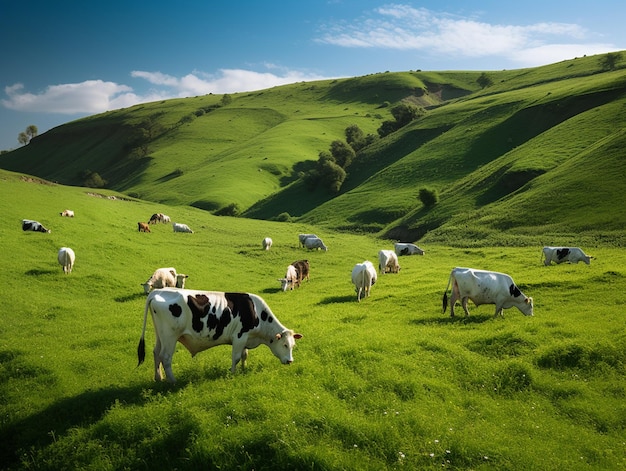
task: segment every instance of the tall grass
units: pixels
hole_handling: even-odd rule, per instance
[[[623,315],[626,257],[622,250],[602,245],[584,248],[596,257],[590,265],[542,266],[539,247],[458,247],[425,244],[426,256],[400,257],[401,273],[381,275],[370,296],[359,304],[349,279],[353,264],[375,256],[390,243],[370,236],[333,232],[317,226],[215,217],[194,208],[89,196],[86,189],[26,182],[11,173],[0,172],[0,206],[5,222],[0,229],[6,262],[0,280],[5,288],[4,312],[0,319],[0,458],[4,469],[347,469],[622,469],[626,463],[624,432],[626,425],[626,338]],[[250,352],[246,371],[230,374],[230,347],[215,348],[191,358],[181,346],[173,358],[177,385],[153,383],[151,364],[135,367],[145,296],[140,285],[159,266],[173,266],[187,274],[190,288],[256,292],[264,297],[282,323],[302,333],[290,367],[282,366],[263,345]],[[493,319],[494,306],[470,307],[471,317],[451,319],[441,314],[441,298],[451,268],[458,265],[509,272],[525,293],[535,298],[535,317],[526,317],[514,309],[505,311],[505,319]],[[281,292],[277,281],[289,263],[304,257],[311,262],[311,280],[295,291]],[[150,234],[138,233],[135,223],[159,211],[193,227],[195,234],[175,234],[169,225],[154,225]],[[328,253],[298,249],[298,232],[317,232],[329,247]],[[73,274],[63,275],[55,254],[62,244],[75,248],[77,259]],[[21,232],[21,218],[37,219],[53,230],[50,234]],[[270,235],[275,243],[269,253],[261,249],[261,238]],[[74,220],[57,215],[65,207],[77,212]],[[148,329],[148,349],[154,344],[154,334]]]

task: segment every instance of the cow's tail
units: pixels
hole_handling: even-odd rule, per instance
[[[137,367],[143,363],[145,359],[145,334],[147,322],[147,316],[150,305],[152,299],[150,295],[149,295],[146,301],[144,312],[144,316],[142,333],[140,339],[137,350],[138,358],[138,363]]]
[[[448,284],[444,292],[442,300],[442,313],[446,314],[445,313],[447,308],[448,302],[447,292],[450,287],[452,280],[452,272],[450,275]]]

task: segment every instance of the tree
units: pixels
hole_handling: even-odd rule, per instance
[[[336,140],[331,143],[330,152],[334,159],[337,164],[341,167],[345,169],[351,164],[355,156],[355,151],[349,146],[344,142],[340,140]]]
[[[37,126],[33,125],[28,125],[25,131],[19,133],[18,138],[18,142],[21,144],[25,145],[29,143],[32,139],[32,138],[36,137],[38,133],[38,129]]]
[[[600,59],[600,66],[605,70],[615,70],[617,62],[622,59],[622,55],[619,51],[614,53],[608,53]]]
[[[435,205],[438,201],[438,195],[436,191],[437,190],[433,190],[425,188],[421,188],[419,191],[419,198],[422,203],[426,208],[430,208]]]
[[[424,115],[424,109],[410,104],[403,103],[396,106],[391,109],[391,113],[395,120],[396,121],[384,121],[381,126],[377,131],[380,137],[384,137],[406,125],[419,117]]]
[[[481,88],[483,89],[493,85],[493,82],[491,78],[484,72],[478,77],[476,81]]]

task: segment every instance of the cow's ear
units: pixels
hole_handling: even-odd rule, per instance
[[[301,339],[303,337],[302,334],[296,333],[293,334],[294,339]]]
[[[279,333],[278,332],[275,336],[276,341],[277,340],[280,340],[282,335]]]

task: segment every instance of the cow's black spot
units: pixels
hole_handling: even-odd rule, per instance
[[[509,290],[511,295],[515,297],[517,297],[521,295],[522,294],[518,287],[514,284],[511,284]]]
[[[169,306],[169,310],[173,316],[177,318],[181,316],[182,312],[182,307],[178,304],[174,303],[176,304],[172,304]]]
[[[204,327],[204,323],[202,319],[205,317],[211,308],[211,305],[207,296],[200,294],[195,297],[190,295],[189,295],[187,299],[187,303],[192,313],[192,326],[193,330],[197,332],[201,332]]]
[[[223,333],[225,328],[227,327],[230,322],[232,318],[232,313],[230,308],[226,307],[219,318],[214,313],[210,314],[207,320],[207,328],[210,330],[215,330],[215,334],[213,336],[213,340],[217,340]]]
[[[404,248],[400,250],[402,256],[403,255],[407,255],[409,254],[409,250],[408,248]]]
[[[568,248],[563,248],[561,249],[557,249],[557,258],[560,260],[566,257],[567,257],[570,252],[570,249]]]
[[[238,335],[239,339],[244,333],[253,329],[258,326],[259,320],[252,300],[248,294],[244,293],[225,293],[228,305],[232,312],[234,317],[239,316],[242,327]]]
[[[266,310],[263,310],[261,313],[261,320],[265,322],[272,323],[274,319],[273,318]]]

